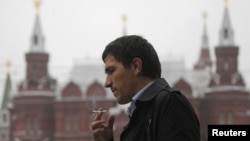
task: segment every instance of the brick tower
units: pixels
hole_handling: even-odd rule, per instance
[[[202,103],[201,120],[201,127],[203,140],[205,140],[207,132],[206,129],[208,124],[250,124],[249,111],[250,107],[249,94],[248,90],[246,89],[244,81],[238,69],[238,60],[239,48],[234,42],[234,33],[229,17],[228,5],[226,2],[224,12],[222,24],[219,34],[219,44],[215,47],[216,63],[216,72],[212,76],[206,93]]]
[[[11,140],[23,140],[27,141],[36,140],[36,141],[49,140],[52,138],[53,132],[53,108],[54,92],[56,84],[56,80],[49,76],[48,67],[49,56],[46,52],[44,46],[44,39],[40,23],[39,10],[40,5],[40,1],[36,0],[35,5],[37,9],[37,13],[35,19],[33,33],[31,37],[31,45],[30,49],[26,54],[26,76],[25,80],[21,82],[18,89],[18,93],[13,99],[13,107],[11,110]]]

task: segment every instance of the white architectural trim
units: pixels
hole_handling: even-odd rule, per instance
[[[55,93],[52,91],[39,91],[36,90],[32,91],[22,91],[19,93],[20,94],[16,96],[55,96]]]
[[[226,91],[237,91],[248,92],[248,91],[245,87],[241,86],[226,85],[224,86],[219,86],[208,88],[204,91],[207,93],[213,92]]]

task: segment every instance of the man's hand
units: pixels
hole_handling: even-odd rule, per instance
[[[93,135],[94,141],[113,141],[113,130],[114,120],[115,120],[114,116],[110,116],[108,120],[108,121],[103,120],[101,119],[103,112],[97,112],[91,124],[92,133]],[[103,110],[101,109],[103,108],[99,108],[99,111]]]

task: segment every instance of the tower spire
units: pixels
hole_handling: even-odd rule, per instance
[[[202,16],[203,16],[204,25],[203,28],[202,45],[203,48],[208,48],[209,46],[208,42],[207,27],[206,26],[207,14],[205,11]]]
[[[226,8],[228,8],[228,0],[224,0],[225,9]]]
[[[224,11],[223,19],[221,29],[220,28],[219,46],[234,46],[234,32],[232,28],[229,16],[228,6],[229,8],[228,0],[225,0],[224,3],[225,6]]]
[[[125,15],[122,16],[123,28],[123,36],[127,35],[127,24],[126,26],[127,22],[127,16]]]
[[[33,32],[31,39],[31,46],[30,51],[33,52],[44,52],[44,36],[43,36],[41,27],[40,23],[39,10],[41,5],[41,1],[39,0],[35,0],[34,3],[34,5],[36,9],[36,16],[34,25]]]
[[[3,95],[1,110],[6,109],[8,108],[8,104],[10,100],[11,85],[10,70],[11,66],[11,62],[9,61],[6,62],[7,73],[7,77],[5,83],[5,85]]]
[[[7,73],[8,74],[10,74],[11,64],[12,63],[8,60],[6,63]]]
[[[201,70],[210,69],[212,65],[212,63],[210,55],[209,47],[208,38],[206,26],[207,13],[205,11],[202,16],[203,18],[204,23],[203,30],[201,49],[199,58],[196,64],[194,65],[194,69],[197,70]]]
[[[36,10],[36,14],[39,15],[39,13],[41,2],[40,0],[35,0],[34,3]]]

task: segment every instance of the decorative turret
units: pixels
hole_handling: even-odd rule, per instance
[[[48,71],[48,67],[49,55],[44,50],[44,42],[39,18],[39,14],[40,0],[35,0],[36,14],[34,29],[33,31],[30,50],[25,54],[27,67],[26,70],[26,79],[19,85],[18,94],[14,96],[12,100],[13,106],[11,110],[11,128],[10,134],[11,140],[27,141],[29,140],[38,141],[53,140],[54,118],[54,113],[53,108],[54,104],[56,80],[50,77]]]
[[[207,31],[206,23],[207,15],[208,14],[204,13],[203,16],[204,23],[203,30],[202,40],[201,49],[200,55],[198,60],[194,67],[195,70],[202,70],[209,69],[209,71],[212,65],[211,57],[210,56],[209,45]]]
[[[223,17],[222,26],[220,30],[219,39],[219,45],[215,48],[216,62],[216,74],[214,75],[210,84],[210,86],[234,85],[239,86],[245,86],[245,84],[240,73],[238,71],[238,61],[239,47],[234,44],[233,35],[233,31],[230,20],[229,19],[228,2],[229,1],[225,0],[225,8]]]
[[[55,84],[56,82],[55,80],[50,78],[48,70],[49,54],[45,52],[44,43],[44,35],[43,37],[40,21],[39,15],[39,11],[41,3],[40,0],[35,0],[36,15],[34,25],[33,32],[31,38],[31,45],[30,49],[26,54],[26,61],[27,65],[26,74],[26,80],[21,84],[19,89],[22,90],[52,90],[52,92],[55,88]]]
[[[216,65],[216,72],[213,74],[211,76],[210,82],[204,96],[204,100],[201,103],[200,109],[201,136],[203,141],[207,140],[207,125],[211,124],[222,125],[230,125],[249,124],[249,118],[248,114],[249,108],[249,90],[246,89],[244,81],[242,76],[238,71],[238,59],[239,47],[234,44],[233,37],[233,30],[229,19],[228,4],[227,0],[225,0],[225,8],[223,17],[222,26],[219,33],[219,44],[215,47]]]

